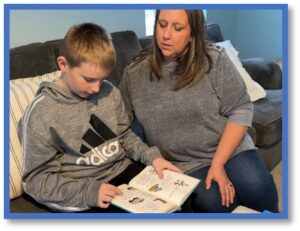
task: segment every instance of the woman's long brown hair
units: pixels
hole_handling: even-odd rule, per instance
[[[205,38],[206,28],[205,19],[202,10],[184,10],[186,11],[191,29],[191,41],[188,46],[187,51],[177,57],[177,61],[178,65],[173,74],[177,77],[177,81],[174,87],[174,90],[179,90],[187,86],[192,85],[196,83],[202,79],[210,70],[212,65],[212,61],[210,56],[207,51],[206,46]],[[155,78],[159,79],[162,78],[161,72],[164,59],[163,55],[157,44],[156,39],[156,32],[158,17],[159,19],[160,10],[157,10],[156,12],[152,46],[140,56],[137,60],[138,62],[148,57],[152,68],[151,79]]]

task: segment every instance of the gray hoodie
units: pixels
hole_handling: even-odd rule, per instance
[[[161,156],[159,150],[155,147],[150,148],[139,139],[130,129],[130,122],[119,92],[110,82],[104,81],[98,93],[83,99],[52,82],[42,82],[38,91],[36,97],[26,110],[19,125],[19,135],[21,139],[24,157],[23,186],[25,191],[39,202],[55,210],[70,211],[81,211],[97,206],[98,190],[101,184],[109,181],[125,170],[131,162],[129,158],[147,164],[151,164],[154,158]]]

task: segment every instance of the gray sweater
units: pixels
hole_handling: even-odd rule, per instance
[[[125,170],[131,161],[128,157],[146,164],[151,164],[154,158],[160,156],[159,150],[155,147],[150,148],[145,144],[129,129],[130,121],[119,92],[109,81],[104,81],[99,92],[86,99],[81,98],[51,82],[43,82],[40,86],[36,97],[26,110],[20,124],[19,133],[22,143],[24,159],[23,186],[25,191],[39,202],[44,204],[53,209],[65,211],[81,211],[97,206],[98,190],[101,183],[107,182]]]
[[[126,68],[120,88],[126,107],[131,118],[136,118],[143,126],[147,143],[158,147],[165,158],[171,161],[187,173],[210,164],[214,156],[219,142],[224,130],[226,123],[234,123],[246,126],[252,126],[253,106],[247,93],[244,82],[234,66],[223,49],[220,49],[212,45],[208,49],[213,61],[213,67],[210,72],[203,79],[193,86],[189,86],[177,91],[172,90],[176,82],[174,75],[172,77],[172,72],[176,66],[176,63],[170,63],[163,66],[163,79],[150,81],[150,65],[147,58],[138,64],[133,63]],[[233,154],[232,156],[245,150],[256,149],[250,136],[247,133],[244,138]]]

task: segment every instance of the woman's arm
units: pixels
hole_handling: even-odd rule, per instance
[[[238,146],[243,138],[248,128],[248,127],[241,125],[232,123],[228,123],[225,127],[224,132],[218,145],[217,150],[213,159],[212,165],[213,164],[225,165],[231,156],[232,154]]]
[[[211,186],[211,181],[213,180],[218,184],[221,196],[222,205],[229,207],[229,204],[232,203],[235,195],[235,189],[227,175],[224,167],[227,162],[243,138],[247,130],[247,127],[238,124],[228,123],[225,127],[224,132],[222,136],[218,146],[210,168],[205,182],[206,183],[206,187],[208,190]]]
[[[244,82],[236,68],[230,60],[225,52],[226,51],[221,52],[216,64],[217,71],[215,76],[212,77],[212,83],[216,91],[216,93],[220,101],[220,106],[219,110],[221,115],[228,118],[221,137],[206,179],[206,186],[209,190],[212,180],[218,184],[220,191],[222,203],[223,206],[229,206],[229,204],[233,202],[235,191],[234,187],[228,177],[224,167],[227,162],[235,151],[244,137],[249,126],[251,126],[253,113],[253,105],[247,92],[247,90]]]

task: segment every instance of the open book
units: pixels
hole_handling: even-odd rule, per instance
[[[164,178],[160,179],[152,166],[147,166],[145,169],[131,180],[128,185],[124,184],[117,187],[123,192],[123,196],[116,196],[111,203],[116,206],[133,213],[169,213],[180,210],[181,206],[193,191],[200,181],[200,180],[187,175],[168,170],[163,170]]]

